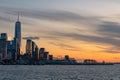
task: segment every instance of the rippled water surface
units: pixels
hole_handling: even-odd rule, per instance
[[[27,65],[0,65],[0,80],[120,80],[120,65],[98,65],[100,66],[96,65],[97,66],[93,65],[86,66],[84,65],[76,65],[78,66],[72,65],[36,65],[38,66],[34,65],[31,66]]]

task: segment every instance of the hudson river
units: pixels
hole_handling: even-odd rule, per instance
[[[0,65],[0,80],[120,80],[120,65],[75,65],[77,66],[73,65],[31,65],[33,66],[29,65]]]

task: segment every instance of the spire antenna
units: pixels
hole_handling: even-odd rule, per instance
[[[19,11],[18,13],[18,17],[17,21],[19,21]]]

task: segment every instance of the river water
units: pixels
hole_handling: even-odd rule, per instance
[[[0,65],[0,80],[120,80],[120,65]]]

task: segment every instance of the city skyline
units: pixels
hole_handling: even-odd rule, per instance
[[[33,2],[32,0],[23,2],[19,1],[11,0],[10,4],[8,0],[1,0],[0,3],[0,10],[1,8],[0,17],[0,29],[1,27],[0,33],[4,32],[9,34],[11,35],[7,35],[13,39],[14,35],[14,22],[16,22],[17,18],[18,12],[20,12],[20,20],[22,24],[21,29],[22,27],[22,38],[24,39],[28,38],[32,39],[37,43],[39,47],[44,47],[52,54],[56,56],[62,55],[63,56],[67,54],[79,60],[84,59],[94,59],[98,61],[102,61],[104,60],[110,62],[119,62],[120,60],[120,45],[119,47],[120,41],[120,36],[119,32],[120,26],[119,18],[120,10],[119,12],[120,5],[119,7],[120,2],[117,0],[105,0],[107,1],[101,0],[102,1],[92,0],[94,2],[92,3],[87,0],[84,1],[80,0],[74,0],[76,1],[69,0],[63,1],[65,0],[58,1],[60,0],[51,0],[51,2],[47,0],[44,1],[40,0],[36,0]],[[24,47],[25,49],[25,40],[22,40],[22,51],[25,52]],[[27,5],[25,6],[21,6],[21,4]],[[11,4],[16,4],[14,5]],[[42,4],[47,4],[45,5]]]

